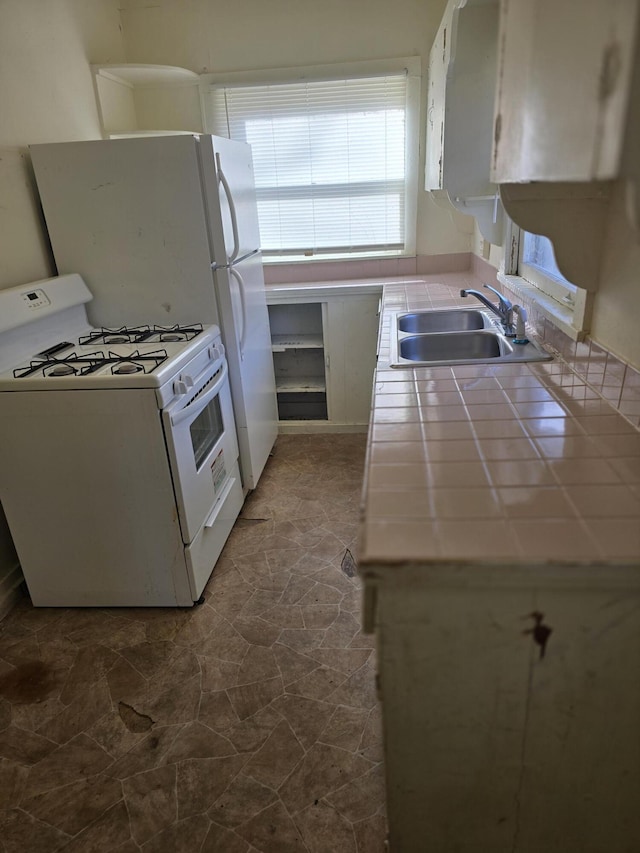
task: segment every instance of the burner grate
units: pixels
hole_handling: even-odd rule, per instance
[[[73,352],[63,358],[48,357],[32,359],[28,365],[13,369],[14,378],[25,378],[42,372],[44,376],[64,376],[74,374],[82,375],[89,372],[104,363],[105,357],[104,352],[98,351],[87,354],[79,355]]]
[[[90,333],[79,338],[79,345],[88,345],[96,343],[114,344],[119,343],[140,343],[152,341],[165,342],[185,342],[191,340],[204,331],[202,324],[182,325],[176,324],[171,326],[152,325],[126,326],[115,328],[102,327],[94,330]]]
[[[142,354],[138,351],[122,356],[110,351],[106,354],[102,351],[97,351],[92,353],[79,355],[75,352],[63,358],[49,358],[32,360],[29,365],[14,369],[13,374],[16,379],[29,377],[41,373],[45,376],[50,377],[77,375],[90,375],[105,367],[109,367],[112,374],[117,375],[131,374],[141,372],[149,374],[167,359],[168,355],[166,349],[159,349],[151,352]]]

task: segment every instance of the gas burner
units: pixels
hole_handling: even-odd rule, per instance
[[[66,376],[78,373],[78,369],[68,362],[62,362],[51,367],[44,367],[44,374],[48,376]]]
[[[105,343],[114,344],[129,343],[130,339],[128,335],[114,335],[116,334],[108,336],[104,336]]]
[[[126,356],[121,356],[116,353],[109,352],[104,364],[111,364],[111,373],[115,375],[128,375],[141,372],[150,373],[167,359],[167,350],[161,349],[152,352],[141,354],[137,351]]]
[[[202,332],[202,326],[177,326],[170,328],[161,327],[156,325],[150,333],[161,342],[171,342],[190,341]]]
[[[165,327],[158,325],[154,325],[151,331],[152,336],[161,342],[171,342],[190,341],[203,331],[202,324],[195,324],[188,326],[176,324],[175,326]]]
[[[112,367],[112,373],[118,375],[127,375],[144,371],[143,366],[130,361],[124,361],[124,362],[117,364]]]

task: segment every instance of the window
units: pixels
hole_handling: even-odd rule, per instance
[[[517,227],[513,222],[508,221],[505,245],[511,248],[505,257],[504,278],[510,288],[525,297],[531,298],[553,322],[574,339],[580,339],[588,329],[588,323],[590,319],[591,298],[587,291],[572,284],[562,273],[557,265],[552,242],[546,237],[527,232]]]
[[[415,249],[417,131],[416,110],[420,69],[409,68],[415,61],[366,72],[361,66],[338,69],[307,69],[298,74],[279,72],[291,79],[248,82],[241,80],[213,82],[204,103],[210,132],[247,142],[252,146],[262,246],[265,259],[286,259],[411,254]]]
[[[521,230],[519,254],[518,272],[521,276],[558,301],[571,305],[575,300],[575,295],[577,288],[564,277],[557,266],[552,242],[548,238]]]

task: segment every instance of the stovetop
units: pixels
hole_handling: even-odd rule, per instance
[[[183,386],[225,355],[218,327],[195,323],[163,326],[140,325],[115,328],[99,328],[88,320],[86,305],[93,297],[80,275],[73,273],[0,291],[0,391],[80,390],[153,388],[161,404],[172,395],[171,388],[176,380],[184,378]]]
[[[44,390],[104,387],[116,388],[129,387],[159,387],[174,376],[197,354],[211,346],[220,333],[216,326],[189,325],[120,327],[116,329],[104,328],[85,328],[47,346],[0,375],[0,390]]]

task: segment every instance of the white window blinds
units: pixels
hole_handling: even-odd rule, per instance
[[[343,255],[405,250],[407,159],[406,151],[407,105],[407,73],[354,78],[255,85],[213,86],[211,108],[214,133],[247,142],[252,145],[263,253],[267,255]]]

